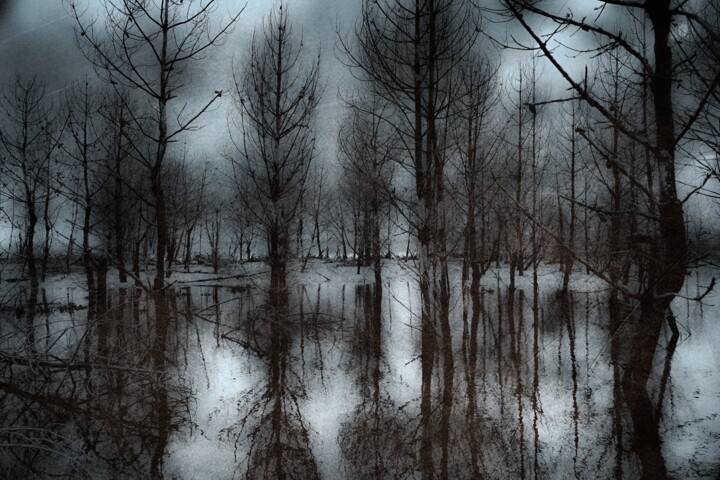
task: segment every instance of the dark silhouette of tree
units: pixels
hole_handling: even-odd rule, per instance
[[[575,261],[579,224],[578,206],[582,190],[579,176],[583,169],[583,153],[585,144],[575,129],[581,124],[583,112],[577,101],[571,103],[567,110],[562,113],[566,122],[566,126],[557,127],[563,130],[558,132],[563,141],[558,147],[559,151],[556,157],[557,167],[557,178],[556,182],[557,192],[558,211],[557,215],[559,239],[559,253],[562,266],[563,280],[561,290],[567,293]]]
[[[720,83],[720,69],[716,68],[709,74],[699,71],[695,52],[685,50],[681,37],[675,33],[676,21],[691,29],[710,30],[703,18],[710,7],[703,2],[682,2],[678,4],[669,0],[628,1],[624,0],[605,0],[592,18],[577,18],[569,11],[560,11],[540,2],[520,0],[506,0],[501,3],[506,11],[530,37],[533,49],[539,50],[568,84],[575,97],[583,101],[621,135],[646,151],[649,169],[645,170],[647,202],[651,206],[647,231],[636,239],[643,243],[645,275],[639,279],[639,294],[624,292],[638,302],[641,313],[634,333],[631,366],[625,373],[624,388],[635,427],[634,435],[636,447],[640,450],[659,441],[657,419],[653,419],[652,408],[648,403],[647,384],[664,319],[671,303],[683,285],[688,264],[686,229],[682,198],[677,194],[676,165],[679,147],[686,139]],[[555,36],[562,32],[573,33],[589,32],[599,44],[588,53],[625,52],[638,75],[648,85],[649,121],[646,125],[635,117],[623,117],[599,91],[569,71],[553,43]],[[624,9],[630,22],[647,21],[653,33],[649,47],[623,34],[623,25],[609,26],[604,22],[607,10]],[[663,456],[640,453],[644,478],[667,478],[667,473]],[[644,183],[623,168],[614,151],[595,147],[611,168],[619,172],[639,188]],[[702,91],[687,95],[679,88],[681,75],[700,81],[704,86]],[[531,21],[536,16],[554,25],[551,36],[541,35]],[[587,128],[575,128],[587,140]],[[616,281],[613,288],[622,288]]]
[[[302,39],[293,35],[287,5],[281,4],[265,19],[262,31],[254,33],[251,49],[245,65],[236,75],[235,102],[239,117],[233,127],[238,133],[233,139],[236,150],[235,157],[231,157],[234,178],[241,201],[264,229],[268,258],[274,278],[284,278],[287,263],[290,257],[290,228],[299,219],[309,171],[315,152],[313,121],[321,92],[319,84],[319,56],[311,63],[304,64]]]
[[[252,183],[248,178],[234,178],[231,186],[230,195],[231,200],[228,206],[229,212],[229,219],[233,226],[233,230],[236,238],[239,256],[242,261],[243,255],[246,261],[252,260],[255,256],[256,251],[253,248],[256,237],[263,235],[264,227],[258,220],[254,213],[261,208],[260,204],[254,203],[249,209],[247,203],[241,199],[245,192],[254,187]]]
[[[105,126],[101,114],[102,103],[103,99],[100,91],[92,86],[87,79],[82,83],[74,85],[67,97],[67,130],[72,140],[67,142],[64,151],[68,160],[67,166],[77,178],[77,182],[67,182],[68,191],[64,194],[80,207],[82,216],[81,226],[82,236],[81,250],[89,297],[94,302],[96,287],[96,276],[98,272],[97,253],[93,247],[93,233],[99,230],[94,228],[96,221],[93,210],[100,201],[99,199],[109,180],[108,171],[102,163],[104,159],[101,142],[106,133]]]
[[[480,279],[489,266],[491,253],[488,228],[490,207],[493,197],[491,166],[501,144],[499,140],[502,136],[499,128],[493,122],[498,90],[496,77],[497,69],[486,59],[479,56],[468,60],[458,74],[459,88],[465,90],[465,95],[461,95],[453,108],[455,121],[452,131],[457,147],[456,173],[457,178],[453,180],[453,199],[463,213],[463,227],[462,247],[463,265],[462,282],[465,286],[469,281],[473,290],[478,292]]]
[[[519,65],[516,73],[511,80],[507,97],[509,103],[506,108],[506,112],[510,119],[511,127],[507,130],[506,149],[507,163],[512,174],[503,176],[507,183],[505,194],[512,199],[505,210],[506,222],[504,241],[507,252],[510,271],[510,288],[514,290],[516,273],[524,276],[529,239],[528,224],[522,213],[528,211],[528,194],[532,187],[529,180],[529,163],[528,158],[531,154],[530,139],[530,124],[533,113],[526,106],[532,102],[530,94],[533,83],[532,77],[527,66]]]
[[[58,145],[59,129],[56,123],[57,117],[46,97],[44,83],[36,78],[25,80],[18,77],[13,81],[4,85],[0,107],[3,113],[3,124],[0,128],[0,146],[2,158],[3,193],[24,210],[21,225],[24,235],[22,245],[24,267],[27,267],[32,289],[37,291],[40,279],[37,266],[36,249],[36,231],[41,214],[45,222],[49,222],[47,211],[49,207],[51,181],[49,177],[51,159]],[[43,255],[42,276],[44,281],[47,255]],[[49,233],[46,228],[46,238]]]
[[[169,234],[170,240],[167,252],[167,276],[171,275],[173,264],[181,257],[184,271],[188,273],[197,232],[197,228],[215,200],[212,195],[216,192],[209,191],[213,179],[209,177],[210,166],[207,162],[203,164],[189,159],[186,152],[179,158],[170,158],[164,180],[166,185],[165,189],[169,192],[168,198],[169,212]]]
[[[463,94],[462,89],[455,88],[456,72],[473,51],[479,30],[469,2],[440,0],[363,1],[361,18],[356,25],[354,42],[341,38],[345,60],[355,76],[391,106],[396,117],[396,132],[404,146],[404,153],[398,160],[411,179],[413,193],[401,209],[420,244],[419,273],[421,297],[421,354],[422,374],[421,411],[422,423],[419,460],[422,478],[434,476],[435,467],[432,443],[435,432],[432,423],[432,381],[438,333],[442,350],[443,374],[442,406],[451,409],[453,392],[452,343],[448,314],[450,294],[448,271],[448,253],[449,201],[446,190],[448,162],[451,142],[447,134],[453,106]],[[438,432],[440,444],[445,447],[447,443],[449,411],[443,410]],[[447,478],[447,451],[443,447],[439,469],[441,478]]]
[[[131,203],[127,200],[134,192],[127,185],[125,173],[132,159],[128,147],[131,143],[127,138],[139,138],[138,132],[132,132],[132,126],[128,113],[128,102],[122,98],[127,96],[127,92],[119,92],[115,89],[115,98],[108,99],[102,111],[108,125],[109,135],[104,143],[106,156],[112,162],[107,167],[111,173],[111,179],[106,188],[111,191],[110,196],[111,200],[110,204],[112,222],[111,233],[112,245],[108,245],[113,251],[115,263],[118,269],[119,281],[124,284],[127,280],[126,257],[127,243],[127,234],[129,229],[126,207]],[[132,185],[132,189],[138,188],[140,185]]]
[[[307,180],[308,187],[305,196],[304,202],[305,212],[303,212],[311,225],[311,236],[303,265],[304,270],[307,261],[312,255],[313,247],[316,247],[316,258],[322,259],[324,255],[329,254],[327,250],[329,241],[328,234],[326,208],[328,201],[328,189],[329,185],[327,172],[324,166],[320,167],[309,172],[309,176]]]
[[[210,16],[219,3],[215,0],[199,1],[160,0],[155,2],[136,0],[104,1],[105,23],[100,29],[95,19],[89,19],[78,1],[66,0],[70,14],[75,20],[78,43],[85,56],[92,62],[101,78],[118,88],[122,86],[146,101],[147,111],[128,110],[130,121],[145,135],[148,145],[131,145],[134,153],[147,169],[149,175],[156,236],[154,290],[162,290],[165,280],[165,263],[170,240],[165,190],[163,183],[164,166],[169,146],[183,135],[197,128],[200,117],[220,99],[222,91],[212,87],[205,87],[214,90],[208,101],[191,111],[177,101],[184,85],[184,77],[189,65],[202,59],[210,48],[219,44],[238,18],[241,12],[234,15],[216,31],[211,31]],[[147,128],[145,116],[149,116],[151,128]]]
[[[356,250],[358,270],[361,264],[374,266],[376,284],[380,284],[381,272],[382,241],[381,232],[384,223],[389,222],[394,168],[394,158],[398,153],[398,140],[393,131],[391,120],[388,116],[389,107],[377,96],[370,94],[370,98],[356,98],[351,101],[347,115],[338,133],[338,145],[341,155],[340,160],[343,170],[343,180],[358,214],[359,224],[356,228]]]

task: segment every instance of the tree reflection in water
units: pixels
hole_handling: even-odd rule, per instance
[[[245,478],[310,479],[319,478],[318,468],[311,445],[310,432],[302,413],[301,402],[308,397],[302,369],[298,370],[299,366],[304,365],[304,346],[298,355],[293,354],[294,341],[298,338],[302,339],[305,317],[302,308],[299,316],[291,309],[286,279],[284,271],[272,273],[266,304],[250,313],[241,328],[244,339],[236,342],[246,347],[264,364],[266,371],[259,384],[245,392],[240,402],[240,422],[226,430],[226,435],[234,439],[237,451],[243,445],[247,451],[246,457],[240,464],[245,464]]]
[[[344,474],[347,478],[359,479],[366,478],[402,478],[410,476],[415,466],[414,446],[412,442],[412,422],[403,409],[397,405],[391,395],[383,386],[383,377],[391,373],[384,357],[382,302],[382,283],[358,285],[355,290],[355,309],[349,334],[350,352],[346,367],[357,389],[360,399],[349,419],[342,424],[338,440],[346,463]]]
[[[3,422],[2,441],[6,455],[0,464],[0,475],[4,478],[93,478],[109,476],[131,478],[163,478],[163,460],[170,434],[179,431],[188,420],[186,414],[192,395],[187,387],[172,380],[171,372],[176,366],[170,359],[176,357],[178,342],[168,343],[169,331],[176,332],[178,326],[167,308],[167,298],[143,298],[139,291],[129,293],[122,289],[110,295],[99,289],[101,296],[90,301],[86,324],[78,324],[72,318],[69,325],[57,319],[40,330],[36,321],[27,320],[32,326],[24,331],[25,339],[18,337],[23,330],[4,336],[2,396],[0,400]],[[28,341],[42,330],[46,330],[42,348],[27,349]]]
[[[717,478],[717,409],[703,399],[712,398],[714,374],[704,352],[717,352],[712,334],[718,331],[709,306],[687,306],[677,320],[698,334],[678,340],[666,326],[662,332],[641,330],[647,309],[634,308],[619,295],[507,288],[499,281],[452,295],[447,332],[438,327],[431,341],[425,341],[417,312],[419,295],[402,280],[286,284],[284,277],[267,282],[275,288],[252,286],[192,286],[156,294],[98,284],[86,310],[59,309],[57,291],[18,291],[14,305],[0,312],[0,478],[384,478],[557,478]],[[422,376],[422,354],[434,360],[430,378]],[[694,373],[703,357],[708,368],[704,378]],[[702,445],[688,456],[678,445]],[[655,355],[638,355],[655,342]],[[212,462],[199,452],[212,448]]]

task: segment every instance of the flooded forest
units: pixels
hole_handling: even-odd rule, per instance
[[[237,2],[222,0],[61,0],[52,6],[33,0],[0,3],[0,56],[11,75],[0,79],[0,476],[13,479],[569,479],[719,479],[720,473],[720,236],[720,6],[713,0],[570,1],[502,0],[402,0]],[[72,43],[73,62],[38,53],[42,42]],[[40,73],[29,73],[25,57],[34,58]]]

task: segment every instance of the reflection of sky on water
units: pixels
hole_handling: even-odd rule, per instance
[[[699,478],[711,478],[720,474],[718,463],[720,448],[720,350],[717,346],[720,335],[720,295],[716,292],[701,304],[677,298],[673,304],[676,317],[681,327],[682,338],[673,357],[670,390],[666,395],[661,424],[665,451],[668,458],[669,470],[679,476],[684,475],[684,465],[689,465]],[[704,271],[699,275],[696,270],[685,282],[685,295],[696,296],[698,291],[710,283],[712,272]]]
[[[197,393],[197,408],[194,415],[207,438],[194,434],[187,443],[180,441],[173,444],[167,467],[176,466],[178,472],[221,477],[232,469],[217,469],[233,460],[233,446],[217,439],[218,432],[236,419],[238,394],[262,379],[262,364],[253,364],[252,356],[235,347],[230,353],[224,345],[217,349],[214,337],[207,332],[202,342],[206,357],[210,388],[205,390],[205,368],[198,362],[193,375]],[[720,428],[720,420],[710,420],[717,414],[718,374],[708,359],[717,359],[717,348],[706,340],[719,332],[702,332],[706,329],[718,329],[714,322],[700,320],[695,327],[695,334],[680,346],[674,358],[671,392],[673,402],[666,407],[664,448],[670,471],[683,471],[682,466],[690,457],[712,463],[713,445],[698,445],[698,437],[710,436]],[[350,360],[344,346],[332,334],[324,341],[323,374],[306,376],[308,397],[299,405],[311,432],[311,443],[323,477],[334,478],[343,467],[337,439],[343,422],[350,420],[359,398],[352,377],[342,365]],[[580,362],[578,394],[579,412],[580,456],[596,442],[605,442],[610,435],[608,415],[613,407],[612,368],[605,321],[595,299],[591,300],[590,317],[584,319],[585,301],[581,299],[576,310],[575,354]],[[419,294],[406,279],[394,278],[385,285],[383,303],[383,372],[382,385],[398,406],[407,405],[410,411],[416,410],[420,383],[420,365],[417,355],[419,336],[417,316],[411,314],[419,305]],[[563,464],[570,469],[574,454],[573,391],[567,332],[563,324],[542,336],[540,349],[541,381],[539,400],[541,415],[537,425],[545,464]],[[496,422],[502,422],[498,385],[492,380],[479,389],[486,388],[484,413]],[[325,283],[320,285],[321,297],[333,299],[338,306],[340,284]],[[352,300],[346,300],[343,331],[349,329],[356,307]],[[529,374],[534,359],[527,356],[521,369]],[[531,319],[530,305],[526,304],[523,313],[525,319]],[[527,409],[525,420],[529,432],[532,412]],[[512,410],[514,400],[510,396],[504,408]],[[457,325],[454,337],[459,344],[461,331]],[[504,395],[512,395],[511,385],[505,385]],[[503,459],[496,459],[495,464],[500,472]],[[317,286],[311,285],[308,290],[315,293]],[[203,424],[203,418],[212,419]]]
[[[385,379],[386,388],[395,399],[398,405],[404,405],[416,399],[420,390],[421,380],[420,363],[416,353],[419,345],[419,323],[417,312],[419,305],[419,292],[413,288],[409,280],[398,279],[390,284],[385,295],[384,307],[387,313],[383,319],[387,335],[383,353],[386,357],[390,378]]]
[[[616,404],[606,308],[601,293],[575,293],[571,317],[574,327],[571,339],[564,314],[547,291],[542,296],[537,361],[539,380],[537,413],[532,409],[534,367],[531,297],[526,293],[514,308],[520,361],[515,365],[510,354],[507,317],[498,318],[498,290],[504,303],[507,293],[493,278],[486,284],[494,290],[484,294],[487,339],[480,325],[477,380],[478,430],[486,443],[481,444],[485,468],[495,476],[514,476],[519,460],[519,413],[522,406],[525,465],[531,465],[536,427],[541,474],[573,475],[580,471],[612,476],[612,464],[617,453],[612,420]],[[191,307],[202,316],[188,318],[184,296],[178,297],[170,344],[180,343],[177,351],[168,350],[171,399],[179,399],[189,390],[189,407],[174,412],[186,418],[177,431],[171,431],[165,454],[164,474],[185,478],[235,478],[243,476],[247,463],[248,433],[234,429],[268,381],[268,361],[223,337],[224,333],[243,339],[242,320],[262,303],[257,290],[236,293],[224,288],[193,287]],[[284,411],[292,422],[298,414],[308,428],[309,444],[323,479],[349,475],[342,445],[364,445],[356,436],[373,423],[373,350],[360,341],[368,297],[355,285],[363,281],[337,270],[321,272],[333,281],[314,283],[323,276],[306,274],[315,280],[294,287],[291,302],[297,314],[299,294],[303,294],[304,321],[290,327],[287,387],[308,392],[298,397],[298,408]],[[660,430],[669,472],[679,477],[716,475],[720,433],[718,351],[717,292],[702,306],[679,299],[674,306],[678,321],[693,333],[679,342],[664,396]],[[409,314],[420,306],[413,282],[390,266],[383,292],[379,392],[384,400],[378,421],[410,444],[408,452],[417,451],[414,436],[419,413],[420,371],[418,318]],[[454,297],[452,313],[455,374],[455,392],[451,423],[455,470],[460,473],[467,450],[467,399],[462,347],[462,302]],[[84,311],[39,317],[35,318],[36,346],[51,345],[56,356],[74,349],[85,333]],[[657,403],[668,337],[663,335],[656,353],[654,372],[649,387],[652,402]],[[632,424],[623,409],[625,473],[630,477],[637,473],[637,463],[630,451]],[[2,322],[3,350],[7,351],[23,337],[23,331],[9,332],[16,323]],[[48,301],[60,303],[68,294],[69,278],[48,288]],[[152,334],[142,319],[134,337],[147,343]],[[73,439],[73,428],[67,428],[61,433],[82,452],[81,438]],[[502,353],[498,359],[495,336],[502,323]],[[222,303],[220,323],[216,322],[213,304],[216,298]],[[396,418],[404,425],[388,425],[389,418]],[[689,294],[695,289],[694,277],[688,281]],[[87,454],[83,459],[90,465],[98,461]],[[440,364],[436,366],[434,383],[442,373]],[[708,274],[698,281],[703,286],[709,282]],[[48,395],[54,391],[54,384],[48,384]],[[364,448],[379,447],[370,441]],[[397,447],[380,444],[387,451]],[[139,419],[150,417],[134,412]]]
[[[194,411],[190,412],[193,420],[197,425],[194,433],[174,442],[170,448],[167,468],[169,472],[177,472],[180,478],[232,478],[235,473],[234,446],[231,442],[221,440],[223,429],[237,421],[237,403],[238,393],[247,390],[262,378],[262,369],[250,367],[252,360],[244,351],[223,346],[218,347],[216,338],[211,330],[205,330],[200,335],[200,341],[190,348],[188,362],[189,367],[187,372],[179,371],[178,375],[186,376],[195,393]]]
[[[323,478],[333,478],[341,467],[341,452],[337,439],[340,432],[341,423],[351,414],[357,401],[357,396],[351,378],[342,371],[339,360],[339,354],[329,356],[327,364],[327,375],[323,386],[316,381],[314,387],[309,389],[309,398],[301,406],[305,418],[311,426],[313,447],[317,449],[316,455]]]

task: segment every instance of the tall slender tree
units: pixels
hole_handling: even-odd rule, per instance
[[[309,171],[315,152],[314,119],[321,92],[319,81],[320,63],[319,53],[313,61],[306,61],[302,39],[293,34],[287,4],[281,3],[265,18],[262,30],[254,33],[250,53],[245,65],[235,76],[235,104],[240,116],[234,125],[235,156],[230,157],[240,198],[248,210],[252,211],[258,223],[263,226],[273,281],[284,282],[287,263],[290,257],[290,227],[298,221]]]
[[[358,269],[360,264],[373,265],[377,285],[381,284],[381,251],[382,245],[381,230],[383,223],[389,221],[390,199],[394,169],[393,160],[397,154],[399,145],[387,114],[389,107],[377,96],[370,94],[370,98],[357,98],[351,101],[348,114],[339,131],[338,140],[344,181],[362,217],[362,225],[358,230],[362,232],[358,259]]]
[[[164,287],[165,265],[169,240],[167,209],[163,180],[164,165],[169,146],[184,134],[197,128],[200,117],[220,99],[222,91],[212,87],[205,87],[215,92],[208,94],[208,100],[193,110],[177,100],[186,82],[184,77],[189,65],[202,59],[210,48],[219,44],[238,19],[240,12],[233,15],[214,32],[211,28],[211,14],[217,9],[218,1],[176,0],[104,0],[105,22],[102,28],[86,15],[88,7],[82,7],[80,0],[65,0],[76,23],[76,33],[80,47],[102,78],[114,86],[126,88],[146,101],[147,111],[128,110],[131,120],[146,138],[142,145],[131,145],[133,152],[147,169],[150,181],[156,238],[154,290],[160,290]],[[147,130],[146,118],[149,114],[152,128]]]
[[[416,236],[420,246],[418,270],[421,296],[421,367],[422,373],[421,410],[422,424],[420,444],[419,466],[423,479],[435,476],[435,463],[432,446],[433,438],[438,431],[441,448],[439,471],[441,478],[448,477],[448,458],[449,418],[453,395],[453,361],[451,331],[449,323],[450,288],[448,270],[448,252],[449,201],[446,189],[450,144],[448,133],[452,107],[463,93],[455,87],[455,74],[474,49],[479,29],[469,2],[442,0],[365,0],[363,4],[361,17],[356,26],[355,40],[341,39],[346,62],[359,80],[366,83],[391,106],[397,116],[396,133],[404,144],[404,155],[397,159],[411,178],[413,194],[405,205],[404,213]],[[432,383],[437,345],[436,337],[438,331],[443,361],[442,411],[440,424],[436,431],[432,423]]]
[[[458,75],[459,86],[466,91],[454,108],[455,123],[452,129],[454,141],[457,146],[457,158],[456,167],[459,178],[454,190],[455,201],[463,212],[463,264],[462,281],[464,286],[469,282],[473,291],[478,292],[480,279],[489,264],[487,221],[489,208],[491,186],[490,165],[501,144],[497,139],[502,138],[500,130],[493,123],[498,87],[496,77],[497,69],[493,67],[489,60],[479,57],[470,59]]]
[[[2,157],[2,172],[6,185],[4,192],[14,202],[22,206],[23,212],[21,227],[24,235],[22,249],[24,263],[29,275],[32,289],[36,291],[39,285],[40,277],[37,266],[36,249],[36,231],[44,206],[49,200],[49,194],[44,192],[51,188],[51,180],[48,176],[50,159],[59,144],[56,124],[57,116],[46,97],[45,86],[41,80],[33,78],[27,80],[18,78],[4,85],[0,106],[3,113],[3,124],[0,128],[0,150]]]
[[[93,88],[87,79],[82,83],[73,85],[67,98],[68,132],[72,140],[63,148],[70,163],[69,167],[77,172],[79,190],[66,192],[67,196],[82,209],[82,240],[81,249],[89,295],[92,300],[95,296],[96,260],[93,256],[92,239],[94,219],[94,209],[97,205],[99,193],[107,186],[102,174],[107,173],[101,164],[101,140],[106,134],[100,113],[102,97],[97,89]]]
[[[650,376],[663,322],[671,304],[683,285],[688,264],[688,249],[683,200],[678,193],[676,174],[677,153],[720,84],[720,69],[717,65],[708,72],[699,68],[697,51],[687,50],[676,26],[679,22],[689,31],[699,30],[706,34],[712,30],[704,18],[711,10],[711,2],[676,2],[669,0],[602,0],[595,16],[579,18],[563,6],[558,7],[530,0],[502,0],[503,8],[528,36],[533,48],[540,51],[579,99],[583,101],[624,137],[646,151],[648,160],[647,179],[649,203],[657,206],[649,217],[651,221],[643,241],[647,243],[646,274],[638,279],[639,293],[626,292],[637,301],[640,313],[632,344],[631,367],[624,374],[623,385],[635,428],[634,440],[640,455],[644,478],[667,478],[667,471],[659,447],[658,418],[654,415],[646,384]],[[650,120],[646,126],[634,117],[624,118],[595,90],[570,70],[553,43],[561,33],[576,33],[580,36],[586,32],[600,45],[591,52],[602,55],[608,52],[624,51],[632,60],[635,70],[647,80]],[[625,18],[632,22],[647,21],[652,31],[652,38],[647,49],[622,32],[627,26],[619,22],[606,23],[606,17],[618,9],[627,9]],[[703,86],[701,91],[686,96],[680,87],[679,75]],[[609,166],[639,185],[638,181],[610,154],[605,157]],[[540,32],[533,22],[533,16],[555,25],[549,36]],[[588,129],[576,129],[582,136]]]

